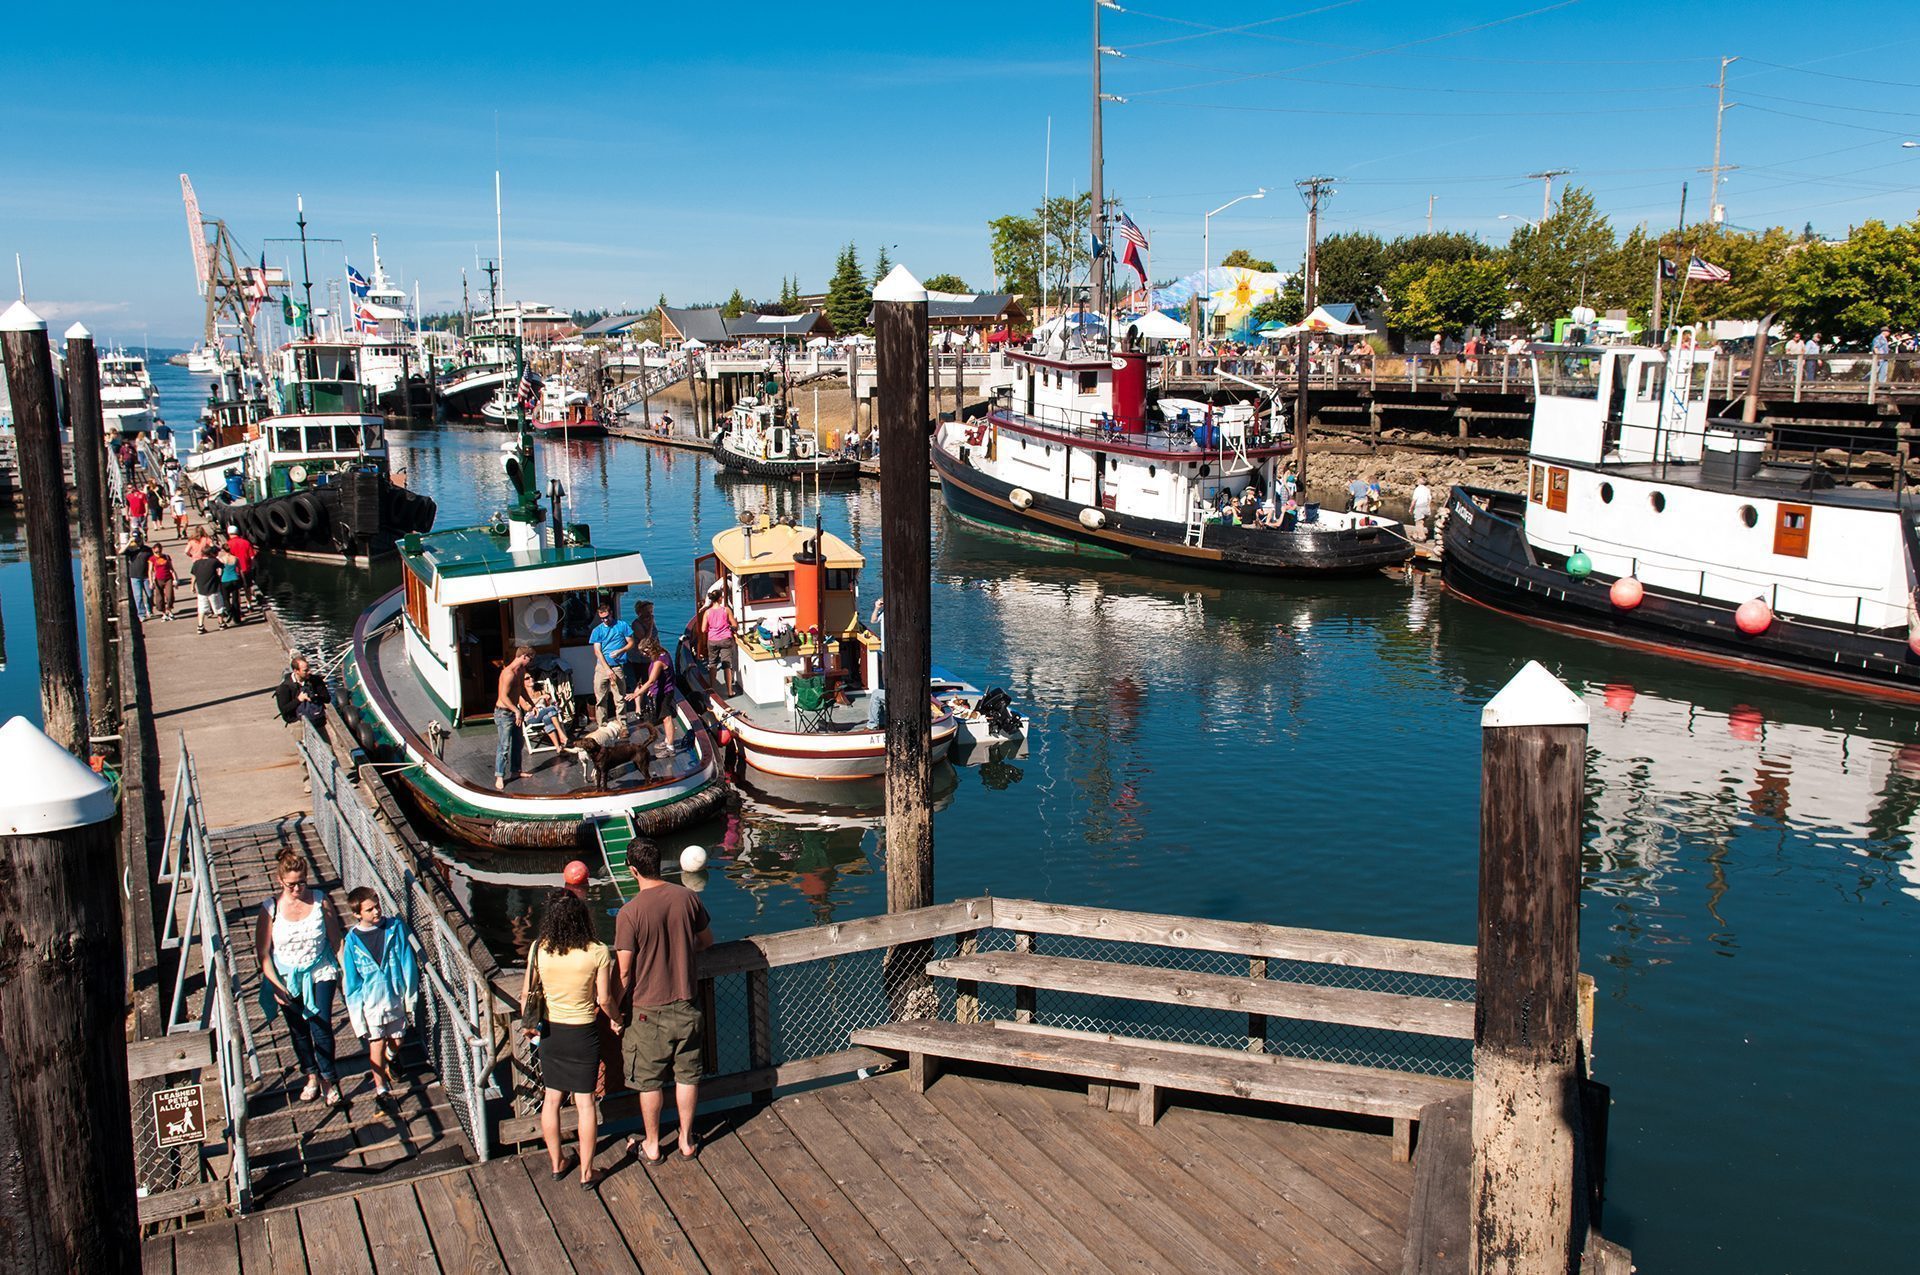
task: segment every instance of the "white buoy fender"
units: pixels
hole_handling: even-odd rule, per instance
[[[690,845],[681,852],[679,861],[683,872],[696,872],[706,868],[708,861],[707,852],[701,847],[697,845]]]
[[[1032,494],[1024,489],[1014,488],[1009,492],[1009,501],[1017,508],[1026,509],[1031,507],[1033,500]]]
[[[1105,526],[1107,519],[1106,513],[1102,510],[1088,507],[1081,510],[1079,514],[1079,520],[1082,525],[1090,529],[1098,529]]]
[[[537,637],[542,637],[553,632],[558,622],[559,616],[558,608],[551,598],[543,595],[525,602],[521,615],[521,626],[524,631]]]

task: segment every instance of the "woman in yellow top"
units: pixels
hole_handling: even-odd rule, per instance
[[[591,1190],[598,1180],[592,1165],[597,1144],[597,1110],[594,1092],[600,1055],[596,1009],[606,1012],[609,1020],[618,1022],[612,984],[613,959],[607,945],[595,939],[591,918],[584,902],[566,889],[555,889],[549,895],[539,937],[529,957],[546,997],[546,1016],[539,1053],[544,1093],[542,1128],[555,1181],[563,1177],[568,1170],[561,1143],[560,1110],[563,1093],[572,1093],[578,1114],[581,1186]]]

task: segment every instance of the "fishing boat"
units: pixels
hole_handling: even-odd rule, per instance
[[[712,439],[712,452],[719,464],[729,470],[757,477],[829,481],[859,477],[859,462],[855,458],[823,455],[814,431],[799,424],[797,413],[778,401],[745,397],[730,410],[725,428]]]
[[[1400,524],[1373,514],[1335,511],[1312,504],[1268,509],[1265,520],[1243,516],[1248,490],[1270,501],[1282,482],[1281,462],[1292,446],[1278,408],[1268,397],[1219,403],[1163,396],[1154,388],[1150,356],[1125,339],[1116,350],[1091,341],[1074,351],[1057,342],[1044,353],[1008,352],[1013,378],[982,418],[942,422],[933,439],[933,459],[947,511],[962,520],[1052,547],[1112,557],[1135,557],[1228,571],[1311,576],[1366,573],[1405,563],[1414,551]]]
[[[736,621],[737,672],[730,684],[722,684],[692,641],[682,638],[675,665],[689,696],[729,735],[750,773],[782,779],[814,781],[870,780],[885,774],[884,694],[875,699],[882,677],[882,639],[859,616],[857,585],[864,559],[841,539],[820,530],[758,518],[715,535],[710,553],[695,560],[696,583],[702,600],[716,583]],[[934,704],[930,754],[936,763],[944,758],[960,727],[952,712]]]
[[[210,511],[219,525],[235,525],[260,549],[337,561],[361,560],[391,551],[401,535],[431,528],[437,507],[431,499],[395,484],[390,477],[384,418],[372,408],[372,394],[359,378],[357,345],[307,338],[293,341],[276,352],[274,381],[265,404],[243,384],[240,371],[229,372],[218,384],[197,448],[181,457],[182,473],[210,496]]]
[[[390,773],[429,820],[448,834],[471,844],[511,848],[565,848],[592,845],[595,824],[616,819],[644,836],[663,833],[704,818],[721,806],[724,790],[718,753],[705,725],[676,690],[669,710],[678,729],[672,745],[653,727],[624,740],[619,761],[603,766],[538,732],[525,741],[530,775],[496,788],[494,708],[502,666],[519,644],[534,650],[530,685],[553,696],[565,719],[568,705],[591,701],[594,660],[589,638],[598,604],[652,583],[642,554],[629,548],[596,546],[582,523],[542,530],[547,521],[535,475],[531,431],[524,424],[503,458],[515,503],[484,525],[406,537],[399,551],[402,585],[367,608],[357,623],[345,678],[362,743],[372,755],[396,764]]]
[[[1829,437],[1794,459],[1771,446],[1768,432],[1746,423],[1708,418],[1707,395],[1716,353],[1683,327],[1669,347],[1538,347],[1527,491],[1518,494],[1460,485],[1450,492],[1443,561],[1445,583],[1459,596],[1545,627],[1634,649],[1837,690],[1920,704],[1920,548],[1914,503],[1897,476],[1892,490],[1841,485],[1827,465]]]
[[[144,357],[121,350],[114,350],[98,355],[101,404],[106,434],[110,438],[128,437],[152,432],[156,425],[155,407],[157,400]]]

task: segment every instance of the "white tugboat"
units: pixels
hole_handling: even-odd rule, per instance
[[[1679,330],[1671,347],[1542,348],[1536,363],[1536,405],[1526,494],[1456,486],[1451,496],[1443,564],[1448,589],[1462,597],[1559,631],[1712,665],[1910,703],[1920,703],[1920,541],[1916,537],[1914,501],[1897,476],[1892,490],[1842,487],[1819,459],[1788,460],[1771,453],[1766,430],[1706,416],[1714,354],[1689,328]]]
[[[725,468],[758,477],[826,480],[858,478],[859,462],[854,458],[823,456],[814,431],[803,426],[783,402],[747,397],[731,408],[726,427],[711,441],[715,459]]]

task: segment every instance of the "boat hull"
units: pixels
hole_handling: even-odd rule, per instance
[[[212,497],[207,508],[211,517],[222,526],[236,525],[258,549],[306,557],[347,561],[392,552],[401,536],[431,530],[437,511],[435,501],[391,482],[384,474],[368,471],[346,475],[345,481],[312,487],[255,502],[232,502],[221,496]]]
[[[1030,491],[1030,504],[1023,508],[1013,502],[1014,487],[964,464],[938,446],[931,450],[946,506],[954,515],[1074,550],[1176,563],[1199,568],[1268,575],[1318,577],[1367,574],[1404,564],[1415,554],[1411,542],[1391,524],[1338,533],[1208,526],[1200,546],[1186,544],[1186,527],[1172,522],[1110,515],[1107,527],[1088,527],[1081,519],[1082,505]]]
[[[387,772],[426,819],[453,838],[483,847],[510,849],[558,849],[590,846],[592,824],[630,816],[641,835],[660,835],[703,820],[717,812],[726,800],[717,751],[704,727],[683,702],[675,708],[679,723],[694,741],[695,769],[684,776],[640,788],[582,789],[553,795],[504,792],[470,781],[438,758],[415,724],[406,719],[386,686],[370,644],[384,627],[398,621],[403,595],[396,589],[370,606],[357,622],[352,651],[344,672],[349,702],[345,708],[363,750],[388,765]]]
[[[1631,610],[1614,606],[1610,597],[1611,578],[1577,578],[1535,561],[1526,543],[1523,498],[1487,489],[1456,487],[1451,492],[1442,571],[1450,593],[1540,627],[1653,654],[1836,691],[1920,704],[1920,660],[1908,646],[1906,632],[1857,631],[1777,615],[1764,633],[1749,636],[1736,628],[1733,605],[1646,589],[1644,600]]]

